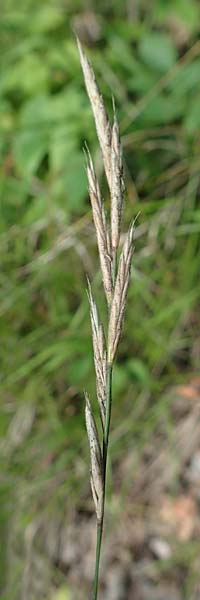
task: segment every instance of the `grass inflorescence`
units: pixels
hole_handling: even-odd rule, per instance
[[[88,280],[88,292],[92,330],[94,361],[96,377],[96,390],[102,427],[102,437],[100,441],[88,394],[85,394],[86,398],[85,419],[90,448],[91,464],[91,487],[97,518],[97,534],[96,559],[93,594],[93,600],[97,599],[102,535],[103,531],[106,482],[106,471],[109,441],[112,399],[112,372],[123,324],[133,251],[133,244],[134,222],[130,225],[118,261],[118,252],[120,240],[121,224],[125,189],[123,172],[122,149],[116,112],[114,106],[114,117],[112,127],[109,121],[104,104],[97,85],[92,67],[85,54],[79,40],[77,41],[86,88],[93,112],[97,134],[102,154],[105,173],[110,194],[110,223],[107,219],[99,185],[92,159],[88,148],[86,156],[88,184],[98,247],[104,293],[107,301],[108,313],[107,334],[105,335],[103,325],[99,317],[90,282]]]

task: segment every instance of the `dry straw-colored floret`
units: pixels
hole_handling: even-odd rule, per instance
[[[133,252],[133,242],[134,222],[130,228],[125,240],[123,248],[120,257],[117,276],[112,303],[111,306],[108,333],[108,360],[111,364],[114,359],[121,334],[125,309],[128,288],[130,277],[130,271]]]
[[[123,167],[122,158],[122,150],[120,138],[119,133],[119,128],[117,120],[115,110],[114,112],[114,121],[112,129],[111,150],[111,230],[112,248],[114,252],[117,250],[119,243],[120,238],[121,222],[124,193]]]
[[[99,321],[97,307],[92,294],[91,285],[88,279],[88,292],[90,307],[90,312],[92,331],[93,344],[94,360],[96,376],[96,381],[97,397],[99,405],[101,417],[102,424],[104,428],[105,423],[106,409],[106,368],[107,362],[106,351],[105,338],[103,329],[103,325]]]
[[[94,222],[96,231],[99,254],[104,288],[108,304],[111,302],[113,286],[112,277],[111,250],[110,233],[107,226],[104,204],[102,200],[98,182],[95,172],[93,163],[89,151],[87,151],[88,160],[87,161],[87,172],[90,198],[92,209]]]
[[[86,88],[91,105],[93,113],[98,137],[103,159],[105,171],[109,187],[111,190],[111,129],[107,114],[102,97],[99,91],[96,81],[93,69],[88,59],[85,54],[81,45],[79,39],[77,39],[77,43],[79,51],[80,57],[85,83]]]
[[[85,394],[86,403],[85,410],[85,415],[86,425],[89,443],[90,448],[91,466],[91,478],[93,497],[95,505],[98,520],[100,518],[102,506],[103,484],[103,465],[101,452],[96,425],[92,414],[89,397]]]

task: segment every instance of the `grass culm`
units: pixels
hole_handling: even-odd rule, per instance
[[[95,569],[93,589],[93,600],[97,600],[101,551],[106,491],[106,471],[109,441],[112,400],[112,378],[113,366],[122,330],[126,304],[127,294],[130,277],[133,247],[134,222],[131,224],[119,256],[118,256],[120,241],[121,226],[125,189],[123,172],[122,149],[117,118],[113,102],[113,125],[110,124],[101,94],[100,94],[92,67],[87,58],[79,40],[77,41],[87,93],[91,104],[106,177],[110,195],[110,221],[107,217],[92,159],[88,148],[86,148],[87,173],[89,192],[96,234],[103,285],[108,311],[107,327],[105,332],[99,316],[97,307],[94,299],[91,285],[88,280],[88,293],[92,331],[94,362],[96,377],[96,391],[102,428],[102,437],[100,441],[88,394],[84,394],[86,398],[85,419],[90,449],[91,465],[91,487],[97,518],[97,536]]]

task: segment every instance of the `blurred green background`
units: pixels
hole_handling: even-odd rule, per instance
[[[1,586],[4,600],[20,599],[24,565],[23,550],[27,528],[38,518],[48,519],[55,515],[65,515],[72,506],[78,511],[92,510],[88,479],[89,457],[84,422],[84,388],[95,398],[95,386],[86,285],[86,272],[91,278],[102,315],[105,311],[86,179],[83,146],[86,139],[94,157],[107,207],[109,200],[90,107],[85,91],[73,31],[77,31],[91,58],[110,116],[114,94],[123,142],[127,187],[124,230],[140,209],[140,215],[136,232],[135,250],[126,321],[114,377],[113,433],[111,447],[111,463],[114,469],[128,450],[140,452],[155,430],[161,415],[167,420],[169,407],[162,394],[165,390],[197,371],[199,360],[199,297],[200,293],[199,262],[200,207],[199,202],[200,156],[200,8],[198,0],[113,0],[107,1],[37,0],[1,0],[0,43],[1,68],[0,81],[0,160],[1,344],[1,392],[0,425],[2,438],[1,499]],[[65,578],[58,569],[52,577],[58,590]],[[125,503],[129,486],[128,482],[122,499]],[[50,578],[46,593],[53,583]]]

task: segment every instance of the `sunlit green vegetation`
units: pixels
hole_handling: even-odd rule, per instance
[[[92,397],[95,390],[88,305],[86,293],[86,272],[91,277],[104,315],[104,308],[86,180],[83,147],[85,139],[95,157],[101,179],[102,168],[90,106],[85,92],[72,28],[77,28],[93,64],[110,113],[114,94],[123,140],[127,186],[125,223],[140,211],[135,243],[135,252],[126,323],[115,373],[113,420],[115,430],[111,444],[111,463],[117,463],[127,450],[136,447],[139,453],[153,432],[162,413],[167,421],[168,407],[163,399],[163,392],[198,368],[199,352],[199,246],[200,224],[199,188],[200,168],[200,43],[198,39],[200,27],[200,9],[198,0],[158,0],[137,2],[138,9],[133,11],[133,2],[93,2],[88,16],[83,2],[23,0],[18,4],[13,0],[2,0],[0,27],[1,72],[0,77],[0,166],[1,338],[1,396],[0,421],[3,451],[2,477],[0,490],[2,539],[9,540],[10,564],[6,572],[2,550],[2,586],[6,585],[5,600],[20,599],[20,579],[23,566],[23,531],[39,513],[48,516],[66,511],[68,506],[87,507],[89,489],[88,476],[88,453],[83,410],[83,390],[86,386]],[[15,547],[11,552],[10,529],[16,529]],[[108,191],[102,178],[105,202],[108,207]]]

